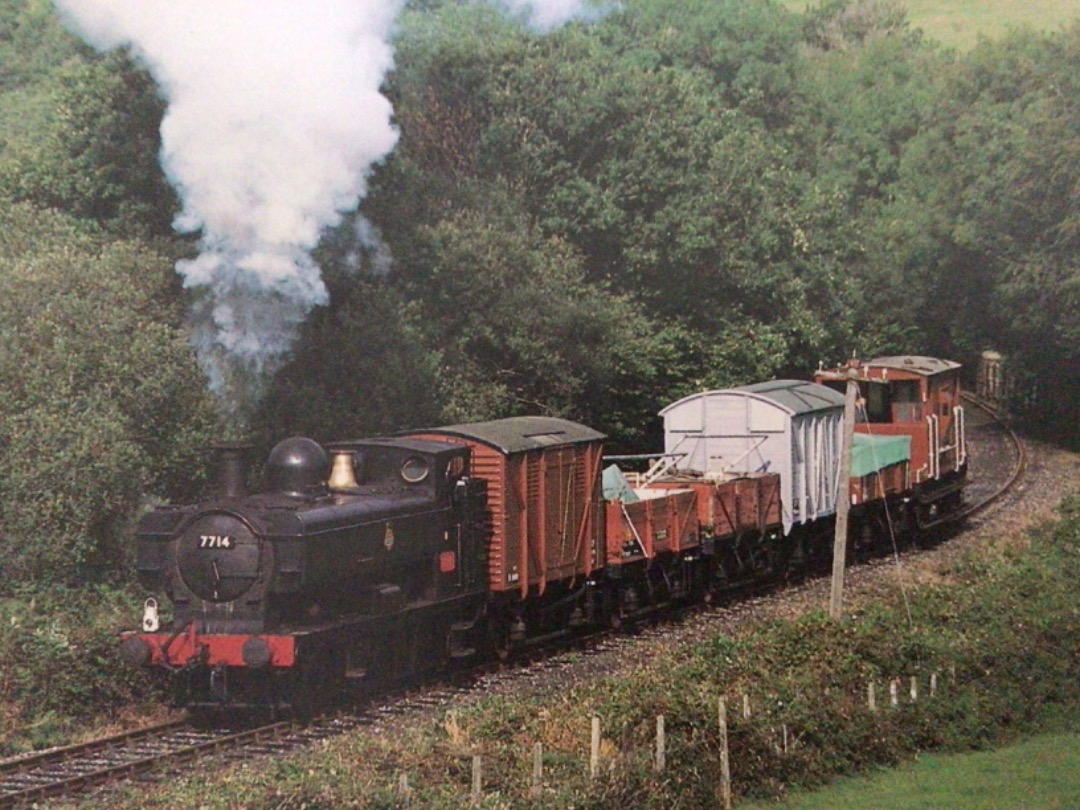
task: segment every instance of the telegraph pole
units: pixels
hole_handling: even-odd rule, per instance
[[[837,503],[830,602],[829,613],[831,619],[838,620],[841,616],[845,570],[848,527],[848,518],[850,506],[850,485],[856,409],[858,390],[854,360],[848,366],[843,427],[842,449],[840,467],[840,482]]]

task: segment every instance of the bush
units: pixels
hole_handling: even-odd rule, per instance
[[[68,741],[75,731],[138,703],[155,713],[165,697],[144,673],[123,664],[117,653],[117,629],[133,624],[133,617],[140,615],[137,600],[126,593],[101,587],[76,589],[20,590],[17,596],[0,601],[0,705],[0,749],[6,754]]]
[[[124,569],[123,529],[148,494],[179,495],[202,475],[206,447],[217,430],[212,402],[182,327],[182,315],[175,303],[171,262],[141,242],[113,242],[92,227],[61,216],[20,205],[0,209],[0,325],[0,493],[0,570],[0,596],[20,582],[80,583]]]

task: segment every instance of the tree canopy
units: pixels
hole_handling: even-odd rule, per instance
[[[1018,32],[962,55],[936,47],[890,0],[826,0],[798,14],[768,0],[626,0],[597,21],[572,23],[541,35],[486,4],[428,1],[407,3],[395,38],[395,67],[385,86],[401,136],[396,150],[372,171],[360,213],[325,234],[316,253],[331,299],[314,313],[245,431],[263,445],[297,432],[326,440],[460,421],[538,412],[578,419],[608,433],[614,450],[655,450],[658,408],[694,390],[810,373],[819,361],[906,351],[972,361],[987,347],[1008,354],[1019,401],[1044,427],[1075,432],[1080,386],[1079,168],[1080,24],[1053,34]],[[189,496],[204,480],[204,447],[223,432],[184,333],[190,301],[171,268],[192,246],[169,230],[177,202],[157,163],[164,101],[126,51],[97,55],[65,31],[46,0],[0,0],[0,492],[0,541],[7,578],[71,578],[123,564],[123,525],[147,498]]]
[[[125,522],[148,494],[194,495],[201,480],[202,455],[215,427],[213,406],[186,342],[169,262],[141,245],[105,238],[97,229],[64,216],[19,204],[0,209],[0,385],[0,406],[0,533],[4,546],[0,569],[6,581],[59,578],[78,580],[93,571],[126,563],[121,537]]]

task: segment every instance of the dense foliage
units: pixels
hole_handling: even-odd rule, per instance
[[[123,528],[147,495],[192,494],[202,466],[200,457],[215,425],[212,406],[181,329],[170,264],[146,245],[103,237],[94,226],[20,203],[0,208],[0,391],[0,493],[1,578],[10,586],[21,582],[58,580],[75,584],[118,569],[127,572]]]
[[[166,697],[160,684],[134,668],[119,666],[116,660],[116,628],[130,621],[133,605],[125,593],[100,586],[78,588],[18,588],[11,597],[0,599],[0,659],[5,663],[0,670],[0,756],[66,742],[90,728],[100,726],[103,716],[115,720],[119,711],[130,708],[132,714],[144,720],[163,715]]]
[[[896,4],[879,0],[828,0],[802,14],[767,0],[626,0],[596,22],[570,24],[545,34],[528,31],[486,3],[409,2],[395,37],[396,68],[386,83],[402,138],[393,154],[373,171],[361,218],[327,233],[317,253],[332,299],[315,313],[246,431],[264,445],[291,432],[330,438],[525,413],[557,413],[607,431],[615,450],[654,449],[657,409],[691,390],[809,372],[819,361],[892,352],[934,353],[969,362],[991,345],[1009,355],[1021,405],[1038,408],[1044,427],[1074,427],[1080,386],[1080,274],[1076,264],[1079,26],[1048,35],[1016,34],[962,56],[939,49],[908,25]],[[65,31],[47,0],[1,0],[0,5],[0,382],[3,580],[79,581],[123,565],[122,527],[146,497],[178,497],[199,489],[203,445],[220,434],[182,332],[190,301],[169,270],[192,246],[168,230],[178,205],[156,162],[163,102],[147,76],[123,52],[97,55]],[[369,222],[378,227],[386,254],[372,255]]]

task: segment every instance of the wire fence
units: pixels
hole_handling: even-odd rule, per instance
[[[731,723],[754,725],[771,740],[771,747],[777,756],[787,756],[797,752],[804,732],[794,723],[781,721],[770,711],[756,711],[751,693],[741,692],[730,699],[727,695],[717,697],[715,721],[716,758],[715,793],[717,806],[729,810],[733,807],[732,774],[738,770],[738,752],[730,750]],[[942,677],[937,671],[921,679],[917,676],[871,679],[844,692],[846,699],[858,694],[857,700],[871,713],[884,712],[938,698],[941,691]],[[618,756],[624,756],[627,752],[613,753],[613,746],[605,744],[603,718],[592,715],[589,724],[588,759],[581,762],[580,772],[591,780],[600,778]],[[548,784],[545,777],[546,750],[542,742],[536,742],[521,757],[530,764],[520,775],[527,795],[535,799],[540,798]],[[480,806],[488,792],[508,789],[505,767],[498,768],[502,783],[489,785],[485,783],[485,757],[474,753],[471,757],[471,784],[468,801],[474,806]],[[668,757],[672,736],[666,714],[655,716],[655,731],[649,752],[654,773],[661,776],[668,767]],[[408,808],[416,793],[407,774],[399,774],[396,792],[401,804]],[[456,712],[451,712],[445,724],[451,728],[461,728]],[[558,760],[565,768],[565,752],[559,752]],[[829,698],[830,690],[825,690],[824,698]]]

